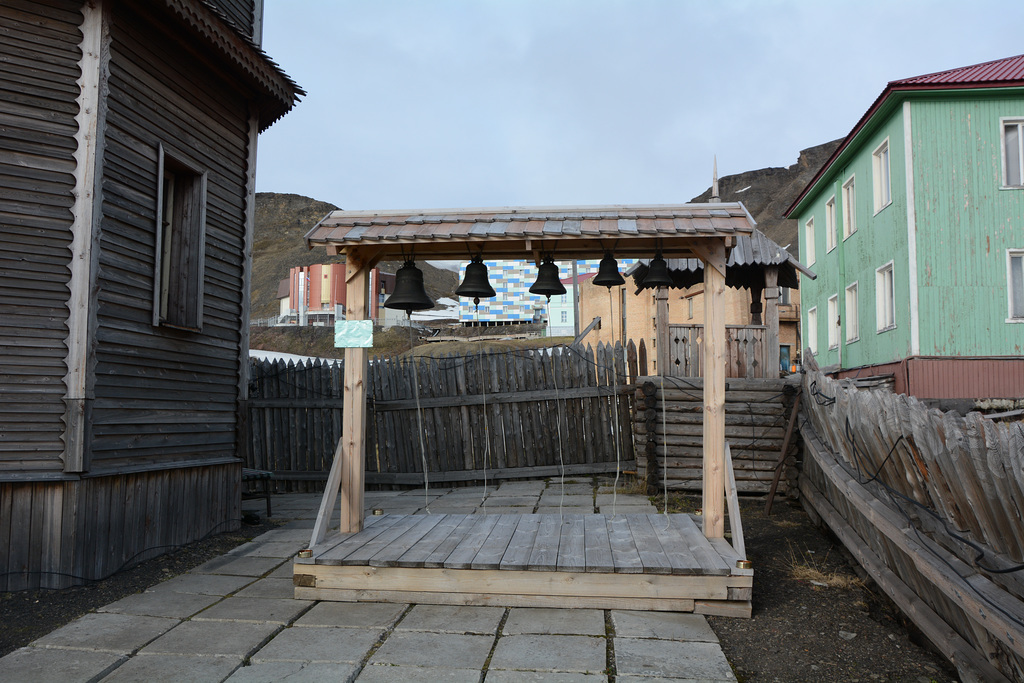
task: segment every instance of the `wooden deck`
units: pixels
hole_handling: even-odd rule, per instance
[[[726,539],[706,539],[690,515],[629,514],[611,515],[593,514],[435,514],[431,515],[386,515],[367,518],[363,532],[330,536],[307,558],[297,558],[294,565],[295,597],[305,599],[472,605],[489,605],[661,610],[750,617],[753,570],[737,568],[739,557]]]

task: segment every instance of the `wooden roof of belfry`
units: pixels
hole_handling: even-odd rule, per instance
[[[383,257],[401,254],[406,258],[461,259],[479,255],[487,258],[538,259],[550,256],[556,259],[577,259],[599,257],[607,251],[618,257],[650,258],[660,249],[666,257],[697,258],[693,245],[709,237],[724,237],[728,248],[734,246],[739,235],[751,235],[756,225],[743,204],[724,203],[635,206],[626,205],[571,207],[507,207],[480,209],[442,209],[419,211],[333,211],[306,234],[305,239],[308,247],[325,246],[334,254],[351,247],[370,248]]]
[[[726,266],[726,283],[727,287],[750,289],[755,286],[763,286],[765,281],[764,270],[766,266],[778,266],[778,287],[799,288],[798,271],[816,280],[816,274],[803,265],[786,250],[756,228],[752,233],[739,235],[727,259]],[[703,262],[698,259],[667,259],[667,266],[675,288],[684,288],[703,283]],[[641,260],[626,272],[626,277],[632,277],[638,294],[644,288],[643,281],[649,270],[649,260]]]

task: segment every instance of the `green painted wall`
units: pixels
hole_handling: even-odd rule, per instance
[[[1024,117],[1024,93],[1011,96],[992,95],[919,100],[912,102],[913,147],[918,243],[918,268],[921,353],[925,355],[1024,355],[1024,324],[1006,322],[1008,311],[1006,249],[1024,247],[1024,189],[1002,189],[1000,117]]]
[[[1024,92],[997,94],[963,91],[959,94],[918,95],[910,99],[911,146],[916,234],[920,355],[963,356],[1024,355],[1024,324],[1006,322],[1008,304],[1006,250],[1024,248],[1024,189],[1002,189],[1000,117],[1024,117]],[[899,360],[911,354],[910,264],[904,114],[899,102],[865,129],[806,198],[797,215],[801,256],[807,253],[804,227],[809,217],[814,216],[816,260],[810,268],[818,274],[817,280],[801,279],[801,301],[804,347],[807,343],[807,312],[817,306],[818,363],[824,366],[841,362],[845,368]],[[876,331],[875,270],[891,260],[894,264],[895,329]],[[888,136],[893,203],[874,213],[872,153]],[[842,186],[852,175],[856,181],[857,232],[842,240]],[[859,285],[859,340],[846,343],[845,287],[855,282]],[[828,349],[828,298],[837,293],[843,324],[839,349]],[[837,247],[826,252],[825,205],[834,194],[837,207]]]

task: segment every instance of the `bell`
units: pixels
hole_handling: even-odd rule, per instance
[[[404,310],[408,312],[433,308],[434,303],[427,294],[424,288],[422,271],[416,267],[414,261],[406,261],[395,275],[395,287],[393,292],[382,305],[387,308]]]
[[[546,296],[549,301],[552,295],[564,295],[567,291],[563,284],[560,282],[559,269],[552,259],[548,258],[538,267],[538,276],[535,282],[529,289],[530,293]]]
[[[642,283],[643,287],[648,288],[652,288],[661,286],[670,287],[674,284],[668,270],[667,264],[660,253],[649,263],[648,272]]]
[[[625,280],[619,272],[617,262],[614,258],[611,253],[606,253],[599,266],[599,270],[597,274],[593,279],[593,284],[610,288],[614,286],[620,286],[625,284]]]
[[[455,291],[455,294],[461,297],[472,297],[477,306],[481,298],[490,298],[496,296],[496,292],[488,282],[487,268],[480,258],[475,258],[467,265],[464,280]]]

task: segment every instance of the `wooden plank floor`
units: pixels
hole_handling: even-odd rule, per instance
[[[326,600],[407,602],[654,609],[749,616],[752,570],[736,568],[737,556],[726,540],[708,541],[688,514],[604,514],[435,514],[431,515],[386,515],[368,518],[362,533],[337,535],[313,549],[313,557],[297,559],[293,570],[297,597]]]

